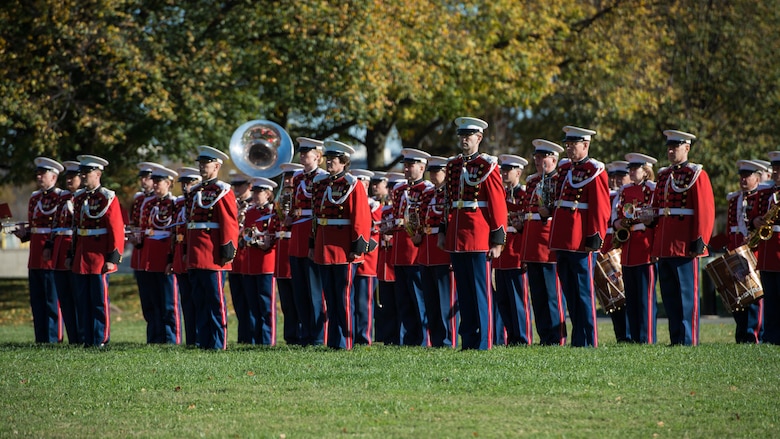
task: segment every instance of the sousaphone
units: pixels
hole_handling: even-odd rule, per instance
[[[291,162],[293,154],[293,145],[291,137],[281,126],[273,122],[265,120],[253,120],[245,123],[235,130],[230,141],[229,150],[231,158],[239,170],[252,177],[273,178],[282,173],[281,164]]]

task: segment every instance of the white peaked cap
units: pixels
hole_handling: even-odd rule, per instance
[[[55,160],[45,157],[38,157],[34,159],[34,163],[36,167],[45,169],[51,171],[57,175],[65,169],[64,166]]]

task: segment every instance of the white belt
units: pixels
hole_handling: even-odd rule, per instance
[[[164,239],[171,236],[171,232],[169,231],[164,231],[152,229],[146,229],[145,231],[145,235],[149,237],[152,237],[152,239]]]
[[[559,200],[557,203],[557,207],[571,208],[580,209],[588,209],[588,203],[582,203],[577,201]]]
[[[635,224],[630,227],[630,230],[633,231],[642,231],[646,230],[646,226],[644,224],[638,223],[640,224]]]
[[[487,201],[472,201],[456,200],[458,201],[453,201],[451,207],[457,209],[466,208],[487,207]]]
[[[739,232],[739,230],[737,226],[732,226],[729,228],[729,232],[731,233],[735,233]]]
[[[278,239],[284,239],[291,238],[291,231],[284,231],[280,232],[275,232],[275,234],[274,236]]]
[[[517,233],[517,229],[513,226],[508,226],[506,232],[509,233]]]
[[[614,229],[611,227],[609,227],[606,232],[607,235],[612,234],[614,233]]]
[[[539,213],[526,213],[524,216],[524,220],[526,221],[537,220],[541,220],[541,217]]]
[[[312,216],[313,212],[312,209],[301,209],[299,215],[301,217],[308,217]]]
[[[659,215],[694,215],[695,212],[694,209],[682,208],[663,208],[659,210]]]
[[[107,234],[107,229],[105,228],[100,228],[96,229],[78,229],[78,235],[81,236],[94,236]]]
[[[776,233],[780,233],[780,225],[773,225],[772,227],[772,231]]]
[[[439,227],[430,227],[424,229],[425,233],[429,235],[438,234],[440,229]]]
[[[394,223],[396,226],[400,226],[404,224],[404,219],[396,219],[395,218]]]
[[[218,229],[220,228],[219,223],[213,222],[191,222],[187,224],[187,228],[191,230],[194,229]]]
[[[52,228],[38,227],[33,227],[30,229],[30,233],[35,234],[48,234],[52,232]]]
[[[348,219],[337,219],[321,218],[317,218],[317,223],[318,225],[327,226],[329,225],[333,226],[346,225],[350,225],[352,220]]]
[[[69,228],[54,228],[52,231],[57,235],[67,235],[69,236],[73,234],[73,230]]]

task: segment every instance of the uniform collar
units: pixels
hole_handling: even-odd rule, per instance
[[[476,151],[476,152],[470,155],[463,155],[463,159],[466,161],[470,161],[475,159],[480,154],[479,151]]]
[[[346,174],[347,170],[345,168],[345,170],[337,174],[329,176],[329,180],[334,181],[342,177]]]
[[[414,186],[422,182],[423,180],[423,178],[421,178],[417,180],[409,183],[410,186]]]
[[[681,163],[676,165],[672,165],[672,169],[674,170],[678,170],[688,165],[688,161],[685,161]]]
[[[580,166],[587,162],[589,160],[589,156],[587,156],[582,159],[582,160],[575,162],[572,161],[572,165],[575,167]]]

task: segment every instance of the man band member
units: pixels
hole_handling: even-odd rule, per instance
[[[52,159],[38,156],[34,161],[36,168],[35,172],[38,189],[31,195],[28,205],[28,225],[18,227],[13,233],[22,241],[31,243],[28,262],[29,294],[33,318],[35,341],[39,343],[57,343],[62,341],[62,321],[56,288],[51,236],[62,190],[56,187],[57,178],[64,169],[63,165]]]
[[[394,226],[393,207],[391,194],[393,186],[407,183],[404,175],[396,172],[381,172],[382,178],[371,182],[372,196],[382,204],[379,234],[380,238],[377,259],[377,269],[378,287],[374,310],[375,324],[375,341],[384,343],[386,345],[400,345],[400,318],[396,307],[395,294],[395,271],[392,262],[393,240],[392,235]]]
[[[769,153],[772,172],[772,181],[760,190],[761,196],[759,215],[751,219],[753,227],[758,228],[764,227],[768,232],[765,240],[760,240],[757,247],[758,254],[756,268],[759,272],[763,288],[764,326],[763,342],[776,345],[780,344],[780,151],[773,151]]]
[[[521,184],[522,173],[528,162],[525,158],[503,153],[499,158],[501,172],[506,193],[506,204],[508,212],[508,223],[506,245],[500,257],[493,261],[495,281],[494,297],[496,328],[496,343],[508,345],[529,345],[533,342],[527,280],[520,255],[523,233],[523,217],[525,197],[525,186]]]
[[[74,273],[65,265],[67,256],[72,247],[73,231],[73,219],[74,213],[73,198],[74,194],[81,186],[81,178],[79,172],[79,163],[75,161],[66,161],[62,163],[65,168],[64,176],[66,189],[61,191],[52,232],[53,241],[52,256],[54,264],[54,272],[56,288],[63,322],[68,335],[69,343],[74,344],[82,343],[82,334],[84,329],[78,320],[77,311],[76,293],[74,283]]]
[[[319,168],[322,158],[323,141],[302,137],[296,139],[299,145],[299,159],[304,168],[293,176],[294,190],[291,210],[285,225],[292,227],[289,247],[290,265],[296,309],[300,320],[301,334],[301,344],[306,345],[323,345],[325,336],[325,313],[321,280],[319,270],[309,257],[309,240],[312,228],[312,184],[315,176],[327,174],[325,170]]]
[[[110,342],[110,301],[108,289],[108,274],[116,271],[122,255],[125,241],[123,220],[120,206],[114,192],[101,186],[102,172],[108,164],[107,160],[91,155],[79,155],[80,171],[84,187],[74,194],[74,249],[71,268],[75,272],[79,322],[84,322],[83,343],[87,346],[103,347]]]
[[[619,191],[616,211],[618,216],[613,222],[614,231],[623,229],[629,233],[628,239],[621,244],[621,264],[626,299],[625,308],[631,342],[654,344],[656,340],[656,316],[657,312],[656,287],[656,266],[650,257],[653,241],[654,231],[641,222],[641,215],[652,215],[653,194],[655,189],[653,166],[658,160],[653,157],[639,153],[630,153],[625,155],[629,169],[630,183],[622,186]]]
[[[423,178],[429,154],[412,148],[403,148],[401,152],[403,159],[403,168],[407,183],[393,188],[393,213],[395,226],[393,235],[392,260],[396,273],[395,292],[396,305],[401,322],[400,341],[402,345],[429,346],[425,302],[421,285],[420,268],[416,261],[418,250],[417,244],[422,240],[418,235],[416,244],[412,239],[417,235],[421,226],[421,201],[423,192],[432,188],[432,184]]]
[[[354,321],[354,344],[360,344],[371,345],[373,336],[373,298],[376,287],[378,252],[376,248],[364,255],[364,261],[357,267],[354,284],[355,288]],[[368,197],[369,208],[372,216],[371,233],[371,240],[376,243],[380,242],[379,231],[379,223],[381,219],[382,207],[381,203],[373,198]],[[374,172],[360,169],[350,171],[363,185],[368,193]]]
[[[577,347],[598,347],[594,290],[593,271],[597,252],[602,246],[611,212],[608,182],[604,164],[589,157],[589,149],[592,137],[596,131],[566,125],[563,130],[566,134],[564,144],[570,161],[559,166],[560,186],[553,214],[550,248],[556,251],[558,276],[564,293],[572,325],[571,345]]]
[[[536,139],[532,142],[535,148],[533,158],[537,172],[526,179],[525,218],[521,259],[526,266],[534,318],[541,345],[565,345],[567,337],[565,314],[566,303],[561,290],[556,271],[555,253],[550,251],[549,246],[550,231],[552,222],[550,218],[558,184],[557,168],[559,155],[564,149],[557,144],[543,139]]]
[[[153,184],[151,177],[152,168],[160,166],[159,164],[150,162],[141,162],[137,164],[139,170],[137,175],[139,186],[139,190],[134,194],[131,206],[129,212],[129,220],[126,237],[129,244],[133,245],[130,261],[130,266],[133,270],[139,293],[139,299],[144,309],[148,301],[150,287],[142,269],[140,268],[141,264],[142,247],[144,238],[141,223],[141,217],[144,205],[148,200],[152,199],[154,195]],[[149,333],[147,335],[147,342],[151,342]]]
[[[145,290],[141,297],[146,296],[143,312],[148,324],[147,343],[158,343],[181,344],[182,333],[181,326],[181,311],[179,290],[173,274],[167,272],[168,256],[171,248],[172,232],[171,228],[175,220],[175,198],[169,189],[178,175],[175,171],[162,166],[152,167],[153,194],[144,205],[141,215],[140,223],[143,233],[139,273],[143,273]]]
[[[652,254],[658,261],[658,270],[662,299],[668,318],[671,344],[699,345],[699,257],[708,255],[706,246],[711,236],[714,223],[714,197],[709,177],[700,165],[688,162],[688,155],[695,137],[691,134],[675,130],[666,130],[663,134],[667,137],[666,148],[670,166],[660,170],[657,184],[653,197],[653,204],[658,210],[658,217],[655,223],[655,233]]]
[[[446,176],[446,201],[449,211],[439,235],[439,246],[450,253],[457,286],[461,318],[460,331],[463,349],[477,349],[486,350],[492,348],[494,324],[490,275],[490,262],[501,254],[505,243],[508,217],[503,186],[497,159],[486,154],[480,154],[478,149],[488,122],[472,117],[460,117],[455,120],[461,153],[448,161]]]
[[[202,180],[198,169],[190,167],[182,167],[177,169],[178,181],[181,185],[182,195],[175,199],[175,226],[170,229],[174,234],[166,273],[175,274],[180,296],[180,300],[184,324],[185,344],[195,346],[197,338],[196,314],[192,295],[192,286],[186,268],[187,263],[186,258],[187,206],[187,198],[190,194],[192,188]]]
[[[223,350],[227,348],[227,312],[224,293],[224,273],[232,268],[232,262],[236,253],[238,237],[238,226],[236,200],[229,184],[218,180],[219,170],[228,156],[217,149],[207,146],[198,146],[198,160],[200,174],[203,181],[192,189],[192,196],[188,199],[187,268],[192,286],[192,294],[196,312],[198,347],[205,349],[214,349]]]
[[[750,160],[737,160],[738,165],[740,190],[727,194],[728,206],[728,241],[727,250],[733,250],[744,245],[754,228],[751,219],[758,217],[761,209],[761,195],[758,191],[761,175],[765,169],[760,163]],[[732,315],[736,323],[735,338],[736,343],[760,343],[763,335],[763,301],[759,300],[742,309],[733,311]]]
[[[353,312],[354,296],[353,283],[356,264],[362,262],[362,255],[370,250],[371,217],[365,188],[356,178],[347,172],[354,149],[348,145],[335,141],[326,141],[324,147],[328,174],[319,175],[314,179],[313,212],[316,222],[312,234],[312,256],[321,273],[323,289],[327,306],[328,324],[327,346],[334,348],[352,349],[353,344]]]
[[[614,240],[614,233],[613,222],[618,218],[617,206],[619,199],[619,189],[630,182],[629,175],[628,162],[623,160],[619,160],[611,162],[606,165],[610,192],[609,193],[610,198],[611,214],[608,225],[607,233],[603,244],[600,250],[601,255],[605,255],[620,244]],[[625,306],[615,307],[608,313],[613,323],[613,329],[617,342],[627,342],[631,340],[629,329],[628,327]]]
[[[447,158],[434,156],[428,158],[427,168],[432,186],[423,193],[420,205],[421,219],[420,241],[416,261],[420,268],[422,289],[424,297],[431,347],[449,347],[453,348],[457,347],[458,317],[457,297],[454,278],[451,267],[449,254],[437,246],[439,231],[445,212],[445,182]]]
[[[246,252],[243,241],[239,239],[236,255],[233,261],[232,268],[228,273],[228,280],[230,288],[232,302],[237,322],[237,342],[244,344],[254,344],[252,323],[243,280],[246,266],[245,262]],[[230,172],[230,184],[236,199],[239,230],[239,234],[243,236],[243,231],[246,213],[252,206],[252,195],[250,181],[250,177],[238,172]]]

